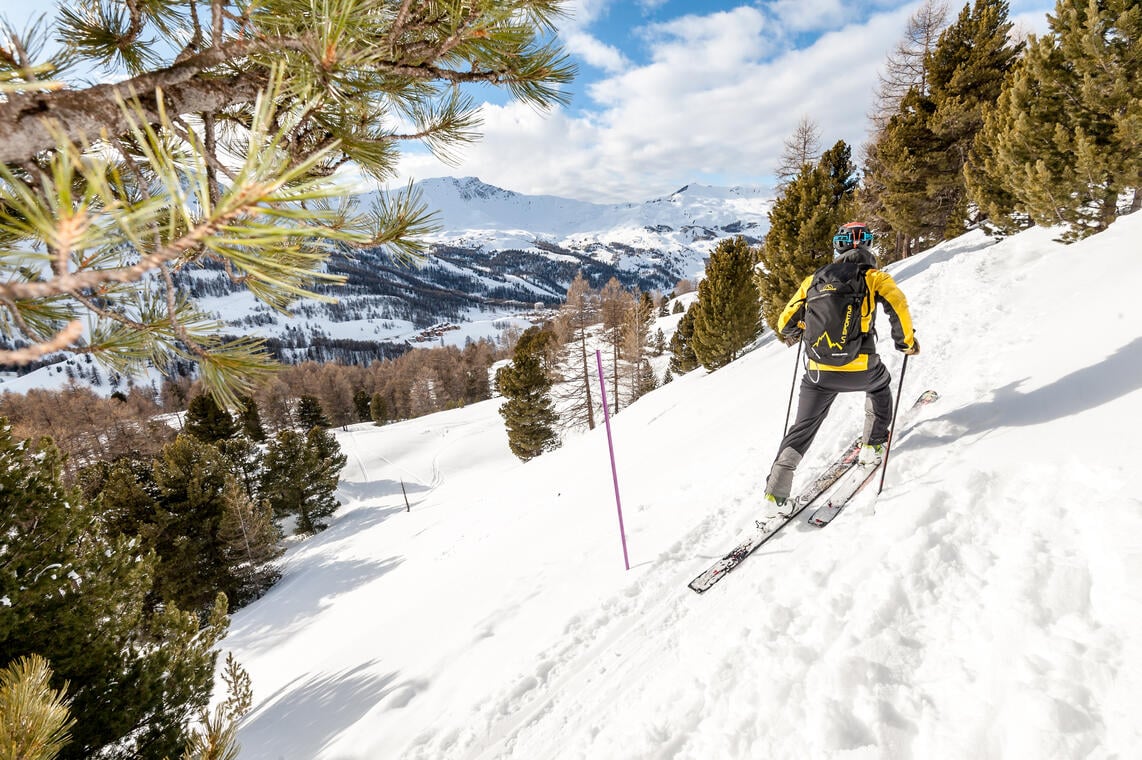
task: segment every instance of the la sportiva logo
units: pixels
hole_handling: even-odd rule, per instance
[[[841,334],[839,342],[833,340],[827,331],[822,331],[821,335],[813,344],[813,348],[819,348],[823,341],[828,349],[839,351],[844,349],[847,340],[854,310],[853,304],[849,304],[846,308],[845,317],[841,329]]]

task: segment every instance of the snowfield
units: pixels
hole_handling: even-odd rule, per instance
[[[957,760],[1139,757],[1142,747],[1142,497],[1136,484],[1142,450],[1142,299],[1138,295],[1142,214],[1134,214],[1094,238],[1065,247],[1048,230],[1033,229],[998,243],[976,231],[890,268],[909,299],[923,353],[908,361],[903,406],[929,387],[942,395],[899,434],[881,497],[865,492],[825,530],[806,525],[807,512],[704,596],[685,585],[732,545],[757,516],[763,480],[781,437],[795,354],[773,339],[720,371],[682,376],[617,414],[612,423],[631,570],[624,570],[605,430],[573,435],[559,450],[522,465],[509,453],[497,400],[382,428],[365,424],[337,433],[348,458],[340,494],[345,505],[326,532],[295,544],[286,557],[284,579],[263,598],[237,613],[223,649],[233,651],[252,676],[256,703],[239,731],[243,760],[321,758],[387,760],[736,758]],[[803,483],[859,431],[862,398],[841,397],[798,474]],[[881,350],[898,382],[901,363],[880,315]]]

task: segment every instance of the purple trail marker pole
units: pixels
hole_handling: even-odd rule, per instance
[[[596,356],[605,424],[607,434],[608,444],[618,517],[625,567],[626,571],[630,569],[629,558],[625,534],[616,464],[615,459],[608,404],[606,393],[606,380],[602,364],[601,351],[596,350]]]

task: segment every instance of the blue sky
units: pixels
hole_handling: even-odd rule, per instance
[[[906,21],[922,3],[889,0],[567,0],[568,16],[559,25],[559,38],[580,69],[569,106],[544,113],[509,101],[486,88],[474,91],[483,100],[484,139],[462,150],[458,166],[444,165],[423,151],[407,150],[401,166],[404,177],[473,176],[510,190],[609,201],[641,201],[667,194],[687,183],[769,185],[784,142],[803,115],[818,123],[825,148],[843,138],[858,152],[868,133],[867,115],[880,68],[905,31]],[[1043,33],[1054,0],[1012,0],[1010,14],[1020,32]],[[0,0],[0,11],[19,28],[32,13],[43,13],[49,4],[27,0]],[[952,19],[964,3],[948,2]]]
[[[445,167],[425,156],[409,155],[404,165],[411,176],[472,175],[499,186],[521,191],[636,201],[660,196],[691,182],[726,185],[770,183],[784,143],[804,114],[818,123],[824,148],[845,139],[857,154],[869,131],[867,117],[879,70],[904,33],[907,20],[922,3],[891,0],[774,0],[768,3],[721,0],[571,0],[569,17],[560,27],[560,36],[581,69],[569,107],[541,115],[521,106],[490,102],[485,108],[485,138],[466,152],[459,167]],[[1010,14],[1020,32],[1046,32],[1046,14],[1055,4],[1044,0],[1014,0]],[[950,19],[964,6],[949,1]]]

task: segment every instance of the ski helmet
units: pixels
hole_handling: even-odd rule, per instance
[[[870,245],[874,238],[864,222],[850,222],[841,226],[833,239],[834,249],[839,254],[855,248],[860,245]]]

